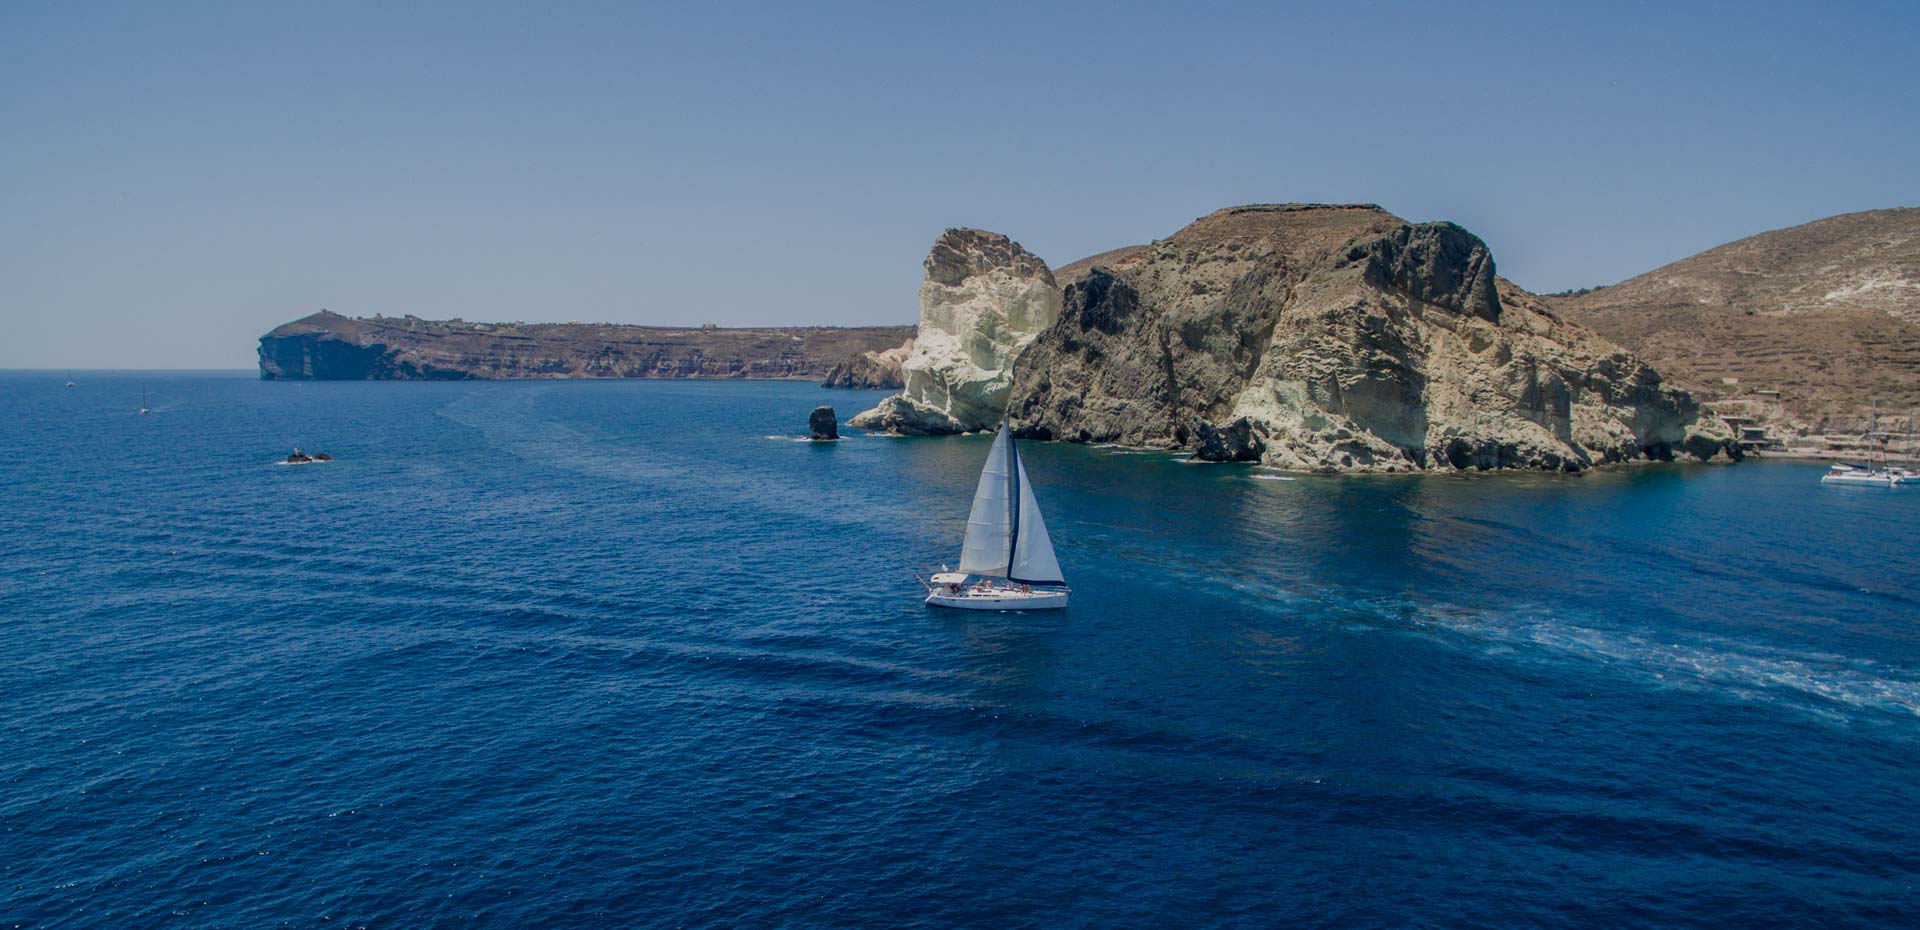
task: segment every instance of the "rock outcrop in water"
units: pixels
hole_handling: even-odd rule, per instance
[[[853,389],[900,389],[904,387],[903,364],[911,352],[913,344],[910,339],[900,345],[886,350],[863,352],[833,366],[822,381],[822,387]]]
[[[837,429],[838,422],[836,412],[832,406],[821,405],[815,408],[811,413],[809,419],[810,438],[816,441],[836,440],[840,438]]]
[[[897,346],[912,335],[912,327],[669,328],[602,324],[495,324],[384,317],[354,318],[324,311],[278,327],[260,339],[259,368],[265,380],[445,380],[555,378],[718,378],[819,379],[834,362],[865,352]]]
[[[1626,460],[1738,456],[1731,431],[1685,392],[1667,387],[1653,369],[1602,338],[1557,319],[1532,295],[1496,277],[1492,254],[1481,240],[1452,223],[1410,224],[1372,205],[1273,205],[1218,210],[1169,238],[1091,268],[1065,290],[1062,313],[1020,358],[1009,409],[1023,437],[1190,448],[1202,459],[1257,461],[1296,470],[1382,472],[1456,468],[1531,468],[1567,470]]]
[[[987,427],[999,421],[1012,383],[1014,360],[1059,316],[1061,294],[1046,264],[1004,235],[972,229],[948,229],[938,238],[924,262],[925,279],[920,291],[920,324],[910,352],[903,364],[903,392],[854,417],[849,424],[861,428],[916,434],[955,433]]]

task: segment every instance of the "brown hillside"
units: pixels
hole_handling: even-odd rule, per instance
[[[1842,215],[1729,243],[1621,283],[1576,296],[1551,298],[1552,306],[1645,357],[1668,376],[1719,402],[1722,411],[1752,413],[1797,432],[1858,432],[1871,400],[1897,415],[1920,406],[1920,208],[1900,208]],[[1764,392],[1780,391],[1778,405]]]

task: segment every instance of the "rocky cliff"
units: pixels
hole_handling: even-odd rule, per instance
[[[822,387],[852,389],[900,389],[904,387],[903,364],[911,352],[913,343],[909,340],[894,348],[880,351],[865,351],[832,366],[822,381]]]
[[[1856,432],[1863,428],[1870,400],[1879,400],[1882,412],[1901,415],[1920,406],[1920,208],[1902,208],[1841,215],[1736,241],[1608,287],[1549,299],[1554,309],[1637,352],[1681,383],[1710,398],[1723,412],[1748,414],[1790,433]]]
[[[948,229],[938,238],[923,263],[925,278],[919,293],[920,323],[909,354],[902,364],[903,392],[848,421],[852,426],[922,435],[976,430],[997,423],[1006,405],[1014,360],[1059,316],[1061,293],[1046,263],[1003,235],[971,229]]]
[[[728,378],[819,379],[836,362],[864,352],[897,346],[912,335],[912,327],[673,328],[596,324],[494,324],[384,317],[352,318],[324,311],[276,328],[259,340],[260,377],[269,380],[441,380],[549,378]]]
[[[1604,462],[1735,455],[1731,431],[1685,392],[1668,387],[1651,367],[1600,337],[1556,318],[1537,298],[1497,277],[1491,253],[1481,240],[1452,223],[1410,224],[1372,205],[1262,205],[1219,210],[1159,242],[1093,266],[1065,289],[1062,312],[1020,358],[1009,407],[1017,432],[1026,437],[1192,448],[1202,457],[1319,471],[1385,471],[1513,467],[1577,470]]]

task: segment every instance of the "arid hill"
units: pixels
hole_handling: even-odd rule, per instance
[[[895,348],[914,334],[911,326],[874,327],[680,328],[598,324],[471,323],[459,320],[435,321],[411,317],[352,318],[324,311],[281,326],[259,339],[260,377],[269,380],[436,380],[556,378],[695,378],[820,379],[836,363],[865,352]]]
[[[1920,406],[1920,208],[1899,208],[1841,215],[1736,241],[1616,284],[1578,295],[1549,298],[1552,307],[1645,357],[1669,377],[1694,389],[1723,413],[1752,415],[1787,434],[1858,433],[1871,401],[1878,400],[1883,413],[1901,417]]]

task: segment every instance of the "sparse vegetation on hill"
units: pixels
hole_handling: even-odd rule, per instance
[[[1712,400],[1744,408],[1757,392],[1779,392],[1779,397],[1759,396],[1754,410],[1775,428],[1804,434],[1861,431],[1871,401],[1880,401],[1882,411],[1920,409],[1920,208],[1900,208],[1841,215],[1739,240],[1608,287],[1553,298],[1554,308],[1645,356],[1663,372]]]

